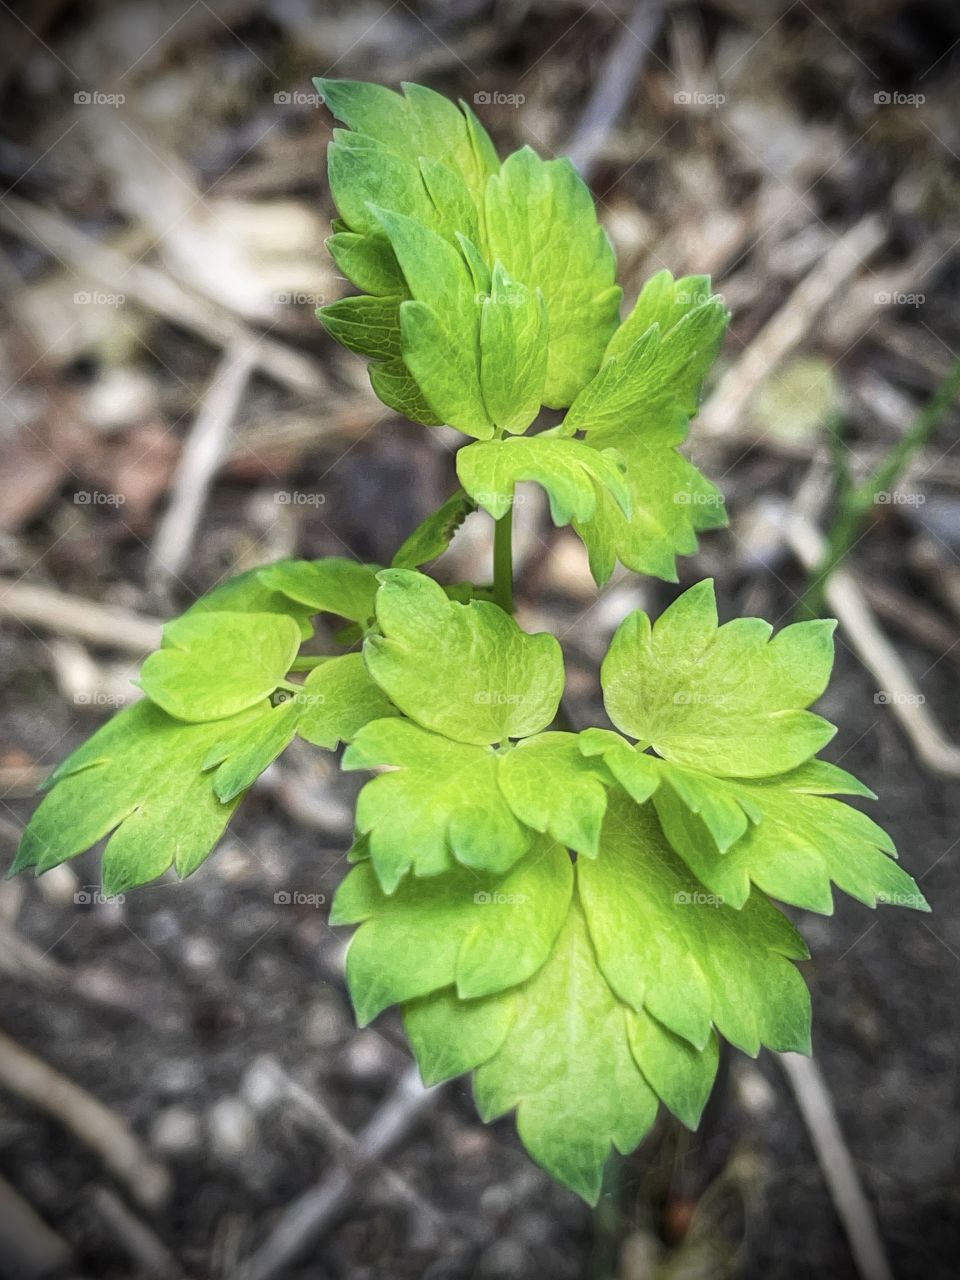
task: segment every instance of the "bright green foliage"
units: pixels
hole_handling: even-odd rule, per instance
[[[600,365],[602,354],[618,323],[622,291],[615,281],[616,264],[612,248],[597,218],[591,194],[567,158],[543,161],[531,148],[525,147],[508,157],[498,174],[489,180],[486,193],[486,218],[491,260],[500,260],[512,277],[542,291],[547,307],[549,352],[543,403],[552,408],[567,407]]]
[[[267,585],[262,576],[266,571],[261,568],[249,570],[226,579],[197,600],[181,617],[221,612],[279,613],[293,617],[297,623],[302,640],[313,636],[313,627],[311,621],[312,610]]]
[[[503,990],[527,979],[543,964],[567,913],[574,879],[568,853],[550,840],[540,840],[505,874],[480,873],[464,868],[424,880],[407,879],[390,896],[383,891],[369,863],[362,862],[349,873],[336,895],[330,923],[364,923],[350,942],[346,975],[360,1020],[364,1025],[389,1004],[406,1001],[454,984],[461,998],[475,998]]]
[[[573,524],[588,550],[591,572],[599,586],[608,582],[618,560],[628,569],[676,582],[676,557],[696,552],[698,531],[724,527],[728,523],[721,493],[676,448],[628,428],[599,436],[595,444],[606,452],[615,452],[625,465],[629,518],[609,493],[599,492],[596,513]],[[583,447],[593,447],[594,442],[588,435]]]
[[[400,304],[399,317],[404,362],[432,408],[447,422],[478,438],[489,438],[495,428],[483,400],[480,384],[480,307],[476,287],[461,250],[415,219],[374,205],[372,211],[391,244],[405,276],[411,297]]]
[[[457,456],[458,475],[464,487],[477,504],[498,520],[513,503],[515,484],[530,481],[542,484],[548,495],[552,517],[557,526],[591,518],[605,495],[629,514],[629,492],[620,455],[612,450],[598,451],[579,441],[544,435],[533,437],[509,438],[475,444],[461,450]]]
[[[620,431],[626,423],[634,432],[652,433],[675,444],[684,438],[689,420],[697,410],[701,386],[721,343],[729,317],[719,296],[704,299],[699,289],[709,289],[709,279],[702,277],[693,278],[698,284],[692,288],[687,277],[676,281],[664,270],[649,281],[632,312],[611,338],[598,373],[578,394],[564,420],[564,430],[593,432]]]
[[[789,625],[772,637],[772,626],[761,619],[736,619],[719,627],[712,580],[703,581],[686,592],[653,624],[642,610],[629,615],[618,629],[602,667],[604,702],[615,726],[674,763],[691,765],[707,772],[744,777],[757,777],[786,771],[805,761],[832,738],[836,730],[823,719],[805,709],[824,692],[833,662],[833,622],[813,621]]]
[[[295,695],[299,710],[297,729],[299,736],[316,745],[332,750],[341,742],[350,742],[366,724],[400,714],[381,689],[371,678],[360,654],[352,653],[328,659],[312,670],[305,680],[303,693]]]
[[[450,601],[441,587],[428,578],[408,570],[387,570],[380,574],[382,585],[377,598],[377,620],[382,634],[368,636],[363,652],[370,674],[399,709],[422,726],[459,742],[484,746],[535,733],[547,726],[555,715],[563,685],[562,655],[556,639],[544,633],[529,636],[495,604],[483,601],[461,604]]]
[[[433,734],[405,720],[380,720],[363,727],[344,756],[344,769],[367,769],[388,764],[393,769],[366,784],[357,803],[357,828],[368,836],[372,861],[385,891],[391,892],[411,867],[418,876],[432,876],[449,869],[455,859],[469,867],[501,873],[513,865],[529,845],[530,833],[521,826],[500,790],[498,778],[502,758],[487,746],[470,745]]]
[[[56,770],[48,783],[52,787],[35,812],[23,836],[14,871],[30,867],[42,872],[84,851],[112,832],[102,861],[103,892],[113,894],[153,880],[172,866],[182,878],[195,871],[219,838],[237,802],[222,804],[202,770],[208,753],[227,732],[240,729],[263,714],[260,708],[251,709],[228,721],[188,724],[174,719],[145,700],[117,714]]]
[[[569,733],[545,733],[519,742],[514,749],[502,757],[499,778],[500,787],[514,813],[527,825],[537,831],[548,834],[577,853],[590,857],[596,856],[611,775],[598,761],[588,759],[581,751],[577,736]]]
[[[373,619],[378,567],[346,559],[329,558],[316,561],[283,561],[258,571],[261,581],[273,590],[310,609],[312,613],[330,613],[365,626]]]
[[[804,983],[788,958],[805,958],[807,948],[785,917],[760,895],[755,895],[738,914],[700,884],[668,846],[653,813],[614,794],[611,798],[597,859],[577,862],[578,881],[599,964],[612,988],[634,1009],[644,1008],[697,1048],[705,1046],[712,1024],[737,1047],[754,1056],[762,1043],[779,1050],[809,1051],[809,997]]]
[[[481,369],[481,390],[486,407],[495,425],[511,433],[522,433],[536,417],[543,401],[548,352],[548,328],[546,307],[541,289],[533,290],[511,278],[498,260],[493,270],[488,297],[483,298],[480,325]]]
[[[803,622],[778,631],[758,618],[719,624],[712,582],[697,583],[654,620],[633,612],[615,634],[600,674],[606,709],[615,728],[562,732],[563,655],[553,635],[525,633],[511,615],[509,519],[518,483],[544,488],[554,522],[577,530],[598,584],[623,566],[675,581],[677,556],[695,551],[698,532],[725,523],[721,493],[679,453],[729,317],[706,276],[654,275],[622,324],[614,258],[586,187],[566,160],[542,160],[527,147],[500,161],[475,115],[427,89],[321,79],[317,84],[337,119],[328,170],[339,213],[329,247],[341,271],[363,292],[320,309],[321,323],[347,348],[369,359],[372,385],[387,405],[426,425],[448,424],[475,438],[457,453],[461,489],[406,539],[387,570],[342,559],[284,561],[228,579],[165,628],[163,647],[143,664],[144,701],[119,714],[58,768],[24,835],[14,869],[46,870],[104,840],[103,888],[117,893],[173,870],[185,877],[209,855],[242,795],[297,736],[330,751],[344,743],[343,768],[375,772],[360,791],[350,870],[336,896],[330,923],[359,925],[348,948],[347,979],[361,1024],[397,1004],[428,1082],[472,1071],[478,1108],[486,1120],[513,1111],[525,1146],[554,1177],[595,1203],[609,1151],[630,1152],[651,1128],[660,1103],[695,1127],[716,1075],[720,1035],[747,1053],[810,1049],[810,999],[795,963],[808,954],[799,934],[771,900],[829,913],[835,886],[872,907],[884,902],[928,909],[885,832],[839,797],[873,794],[842,770],[815,757],[835,731],[809,708],[824,691],[833,661],[832,622]],[[444,553],[464,519],[479,508],[498,521],[493,583],[440,585],[416,570]],[[340,657],[300,653],[319,613],[342,618]],[[560,425],[539,431],[541,407],[569,409]]]
[[[881,901],[928,911],[924,897],[911,877],[898,866],[894,845],[885,832],[865,814],[819,792],[842,792],[847,786],[831,778],[832,766],[813,760],[789,773],[770,779],[710,781],[727,799],[758,816],[746,824],[745,833],[722,854],[708,824],[670,785],[657,792],[654,802],[666,835],[704,886],[737,908],[747,899],[753,884],[780,901],[829,914],[834,909],[830,883],[873,908]]]
[[[393,557],[392,568],[416,569],[434,560],[446,551],[466,517],[476,509],[474,502],[463,490],[459,490],[430,516],[407,538]]]
[[[221,719],[253,706],[275,692],[291,666],[300,645],[300,629],[292,618],[275,613],[191,613],[164,627],[163,648],[151,654],[141,669],[140,683],[146,694],[161,708],[177,718],[192,722]]]
[[[241,795],[289,745],[297,734],[300,707],[293,697],[275,706],[265,705],[258,716],[235,728],[225,724],[220,725],[221,736],[202,759],[203,770],[214,770],[212,778],[214,791],[221,802],[228,802]]]

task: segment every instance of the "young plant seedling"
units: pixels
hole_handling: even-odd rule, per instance
[[[472,438],[456,455],[460,489],[403,542],[390,568],[335,559],[279,562],[225,582],[172,623],[139,675],[144,699],[119,714],[60,766],[25,832],[13,870],[46,871],[104,839],[103,892],[126,892],[169,871],[187,877],[208,857],[245,791],[296,736],[342,754],[343,769],[376,772],[359,793],[353,863],[334,900],[332,923],[357,926],[347,957],[347,980],[361,1025],[397,1004],[427,1082],[473,1071],[476,1102],[485,1121],[514,1110],[524,1146],[554,1177],[595,1203],[610,1148],[630,1153],[650,1130],[660,1103],[694,1128],[716,1076],[719,1036],[742,1050],[810,1051],[810,997],[795,963],[808,955],[803,939],[773,901],[830,914],[834,885],[871,907],[887,902],[928,909],[885,832],[839,797],[873,794],[845,771],[816,757],[836,730],[809,708],[825,690],[833,659],[833,622],[812,619],[779,630],[754,617],[719,624],[712,581],[698,582],[655,619],[637,610],[617,629],[600,673],[610,728],[558,728],[565,664],[556,638],[524,632],[512,616],[510,519],[516,484],[533,481],[546,491],[553,521],[581,537],[598,586],[617,566],[676,582],[676,556],[695,552],[698,533],[726,523],[720,492],[679,452],[729,317],[706,277],[655,274],[623,320],[614,256],[587,189],[567,159],[544,160],[526,147],[501,160],[474,114],[427,89],[324,80],[317,87],[340,122],[329,151],[329,181],[339,212],[329,251],[360,293],[320,309],[320,322],[346,347],[369,359],[372,385],[385,404],[428,427],[447,423]],[[444,588],[423,572],[478,509],[496,520],[493,587]],[[318,613],[339,616],[346,652],[320,660],[300,655]],[[565,411],[558,426],[529,433],[543,406]]]

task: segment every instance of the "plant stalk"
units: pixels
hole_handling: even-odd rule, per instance
[[[513,505],[511,494],[511,502],[505,514],[495,522],[494,535],[493,567],[494,571],[493,591],[494,601],[506,612],[512,615],[514,606],[513,592],[512,521]]]

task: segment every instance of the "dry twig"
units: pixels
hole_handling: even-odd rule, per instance
[[[358,1170],[338,1170],[304,1193],[285,1210],[266,1241],[241,1270],[242,1280],[273,1280],[344,1211],[356,1189]],[[421,1082],[417,1068],[412,1066],[401,1079],[394,1093],[358,1135],[357,1146],[366,1167],[383,1158],[403,1140],[421,1117],[434,1103],[442,1087],[425,1088]]]
[[[163,1203],[171,1190],[168,1170],[150,1157],[123,1120],[92,1095],[0,1031],[0,1085],[31,1105],[51,1115],[82,1142],[98,1154],[104,1164],[128,1189],[131,1195],[146,1207],[153,1208]]]
[[[250,341],[229,346],[219,365],[192,427],[178,464],[167,509],[159,523],[151,551],[151,578],[158,587],[178,576],[190,553],[214,476],[226,457],[236,415],[256,362],[256,348]]]
[[[858,1272],[863,1280],[893,1280],[893,1273],[887,1259],[873,1210],[863,1190],[855,1165],[840,1128],[830,1095],[817,1065],[810,1059],[796,1053],[783,1053],[778,1058],[795,1096],[833,1202],[848,1240]]]
[[[14,620],[29,628],[36,627],[59,634],[71,635],[96,645],[142,655],[160,646],[163,621],[137,614],[125,609],[100,603],[20,580],[0,579],[0,617]]]

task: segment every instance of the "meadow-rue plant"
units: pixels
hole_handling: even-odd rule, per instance
[[[118,714],[56,770],[24,836],[13,870],[46,871],[104,839],[103,893],[121,894],[170,870],[189,876],[211,852],[245,791],[296,736],[342,755],[344,769],[381,771],[360,790],[351,869],[336,895],[331,923],[358,925],[347,954],[347,981],[361,1024],[397,1004],[428,1083],[473,1071],[477,1106],[486,1120],[514,1110],[523,1144],[552,1175],[594,1203],[610,1148],[629,1153],[651,1128],[660,1103],[695,1127],[716,1075],[719,1036],[745,1051],[810,1051],[810,998],[795,963],[809,954],[798,932],[772,900],[829,914],[834,885],[863,902],[927,906],[882,829],[837,797],[873,794],[844,770],[816,758],[835,730],[809,708],[825,690],[833,660],[833,623],[814,619],[774,630],[759,618],[719,623],[712,582],[693,585],[655,620],[636,610],[619,626],[600,671],[610,728],[570,731],[558,714],[565,681],[561,647],[550,634],[527,634],[512,617],[511,515],[518,482],[543,486],[554,522],[576,530],[600,586],[617,565],[675,582],[677,556],[695,551],[699,532],[725,524],[721,494],[679,451],[729,318],[705,276],[654,275],[622,321],[614,255],[587,189],[569,162],[521,149],[502,162],[473,112],[425,89],[318,79],[316,88],[342,124],[329,148],[329,180],[339,213],[329,251],[360,293],[319,309],[320,322],[344,346],[368,358],[373,389],[388,406],[428,427],[449,424],[473,439],[456,454],[460,489],[403,542],[390,568],[334,559],[281,562],[228,580],[170,624],[139,675],[145,699]],[[496,520],[493,583],[443,587],[423,572],[478,509]],[[319,613],[340,618],[343,653],[325,658],[301,653]],[[566,411],[557,425],[529,434],[543,408]]]

